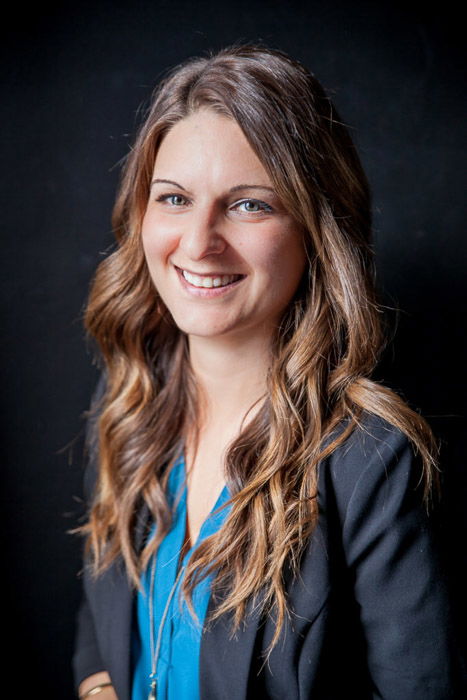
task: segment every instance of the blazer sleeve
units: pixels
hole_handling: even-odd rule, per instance
[[[403,433],[379,418],[371,417],[363,430],[357,430],[331,467],[341,519],[343,550],[353,585],[354,594],[366,643],[368,668],[371,677],[373,697],[388,700],[438,700],[461,697],[455,690],[461,683],[461,665],[455,645],[449,601],[440,563],[431,519],[428,515],[422,496],[421,480],[422,472],[421,460],[415,455],[411,444]]]
[[[87,585],[90,574],[86,571],[87,563],[85,557],[81,603],[77,614],[74,652],[72,662],[75,685],[76,689],[85,678],[95,673],[106,670],[100,656],[94,620],[88,594]],[[85,447],[87,455],[87,460],[84,479],[84,495],[87,508],[89,508],[94,490],[98,472],[98,451],[95,409],[105,393],[105,378],[102,374],[91,402],[91,411],[86,426],[86,432]]]

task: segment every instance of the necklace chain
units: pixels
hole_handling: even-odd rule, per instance
[[[178,572],[174,583],[170,591],[159,626],[157,640],[155,644],[154,611],[154,593],[155,583],[156,555],[153,555],[151,566],[149,600],[150,636],[151,662],[151,672],[149,677],[150,683],[150,692],[147,700],[156,700],[157,695],[157,664],[159,656],[163,629],[171,601],[180,578],[186,566],[181,565]]]

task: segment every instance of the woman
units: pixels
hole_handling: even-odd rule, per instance
[[[383,343],[374,291],[368,186],[349,135],[319,84],[305,68],[279,52],[253,46],[235,46],[206,59],[194,59],[175,69],[160,86],[127,163],[113,216],[119,248],[99,266],[86,313],[87,328],[97,342],[105,366],[89,425],[90,462],[87,479],[89,503],[87,562],[74,665],[80,697],[129,698],[341,698],[350,691],[355,698],[453,698],[448,608],[426,509],[435,476],[434,444],[427,424],[394,393],[369,379]]]

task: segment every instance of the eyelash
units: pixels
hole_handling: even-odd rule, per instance
[[[235,203],[234,207],[237,207],[248,202],[248,203],[252,203],[256,204],[260,206],[263,213],[270,213],[274,210],[270,205],[265,202],[261,200],[253,199],[248,198]],[[260,212],[251,212],[245,211],[245,213],[251,213],[255,214]]]
[[[270,213],[274,210],[270,205],[265,202],[261,200],[249,198],[244,199],[239,201],[232,205],[232,208],[236,208],[246,203],[252,203],[256,204],[260,206],[260,210],[253,212],[244,211],[244,213],[259,214],[260,212],[265,213]],[[178,197],[183,200],[187,201],[183,195],[175,194],[163,194],[156,198],[156,202],[167,202],[172,198]],[[183,205],[179,205],[171,204],[175,207]]]
[[[184,195],[174,194],[163,194],[165,195],[161,195],[155,199],[158,202],[165,202],[172,198],[178,197],[179,198],[184,199],[186,198],[182,196]],[[177,205],[172,205],[175,206],[179,206]]]

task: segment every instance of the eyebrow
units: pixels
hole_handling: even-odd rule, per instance
[[[228,191],[235,192],[240,190],[251,189],[257,189],[266,190],[273,193],[275,192],[274,189],[268,186],[264,185],[239,184],[233,187]],[[156,183],[170,184],[188,193],[188,190],[178,183],[174,181],[166,179],[162,179],[156,178],[151,183],[151,185],[158,184]]]

